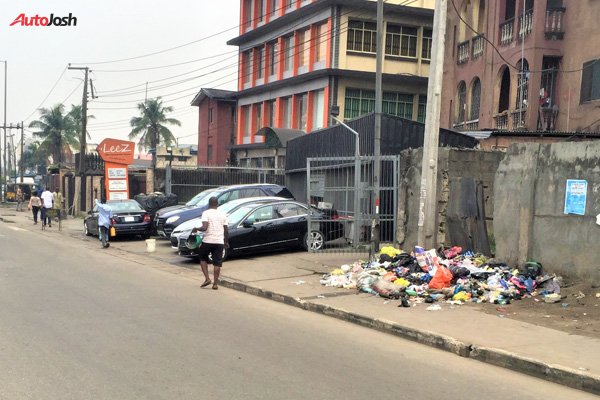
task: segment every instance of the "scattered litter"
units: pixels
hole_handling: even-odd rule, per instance
[[[549,315],[544,315],[545,318],[551,318],[551,316]]]
[[[565,308],[566,308],[570,305],[567,303],[562,303],[562,307]]]
[[[600,298],[600,291],[598,294],[597,292],[595,296],[597,297],[595,298]]]
[[[317,298],[322,299],[327,298],[323,295],[318,295]]]
[[[554,294],[549,294],[544,297],[544,301],[547,303],[556,303],[560,301],[561,300],[561,296],[558,294],[552,293]]]
[[[438,311],[442,309],[440,305],[434,304],[435,305],[431,305],[426,308],[427,311]]]
[[[306,282],[302,280],[299,280],[295,282],[292,282],[297,285],[301,285],[306,283]]]
[[[589,369],[584,367],[579,367],[578,370],[585,371],[589,371]]]
[[[387,300],[383,302],[383,304],[387,304],[391,301]]]
[[[581,299],[585,297],[585,294],[583,292],[579,291],[577,294],[574,294],[572,295],[578,299]]]

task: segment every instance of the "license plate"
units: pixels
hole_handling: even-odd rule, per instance
[[[134,222],[135,218],[132,216],[126,216],[125,218],[124,216],[124,221],[127,222]]]

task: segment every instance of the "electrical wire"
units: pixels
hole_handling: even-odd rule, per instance
[[[24,119],[22,119],[23,122],[27,121],[41,108],[44,103],[52,93],[55,88],[64,75],[67,70],[67,66],[65,66],[59,77],[54,84],[47,95],[46,96],[36,108]]]

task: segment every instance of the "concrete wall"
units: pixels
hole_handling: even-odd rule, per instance
[[[494,210],[494,232],[496,240],[496,257],[511,263],[522,263],[528,260],[538,260],[549,271],[600,282],[600,243],[599,239],[600,227],[595,222],[595,216],[600,213],[600,142],[589,142],[542,144],[516,144],[511,146],[498,169],[495,181]],[[588,183],[585,216],[563,214],[567,179],[585,179]]]
[[[446,212],[449,196],[450,181],[454,178],[462,177],[471,178],[482,182],[484,190],[484,203],[488,226],[488,232],[492,232],[493,228],[492,219],[494,203],[494,175],[499,164],[504,156],[502,152],[440,148],[438,155],[438,178],[437,195],[438,203],[437,224],[438,228],[437,241],[439,245],[452,245],[448,240],[445,227]],[[418,217],[420,198],[420,190],[422,149],[412,149],[401,152],[400,180],[398,208],[398,241],[403,248],[410,249],[417,245]]]

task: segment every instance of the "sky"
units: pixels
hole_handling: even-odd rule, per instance
[[[148,98],[162,96],[164,105],[173,107],[172,117],[181,121],[182,127],[169,127],[180,144],[195,144],[197,132],[197,107],[190,106],[191,100],[201,87],[235,90],[237,77],[237,47],[225,45],[228,40],[238,35],[239,13],[239,0],[198,0],[194,1],[134,0],[38,0],[16,1],[2,0],[0,7],[0,60],[6,60],[8,68],[7,81],[6,122],[15,124],[24,121],[26,129],[31,121],[39,117],[37,110],[41,107],[49,108],[62,102],[68,111],[72,105],[82,104],[84,71],[66,69],[70,63],[72,67],[88,67],[97,99],[89,99],[89,113],[95,117],[88,122],[88,130],[92,139],[87,142],[98,143],[107,137],[127,140],[131,128],[128,121],[139,114],[136,105]],[[67,16],[71,13],[77,20],[77,26],[9,26],[22,13],[29,17]],[[0,63],[0,114],[4,119],[4,63]],[[31,139],[31,132],[25,130],[26,137]]]

